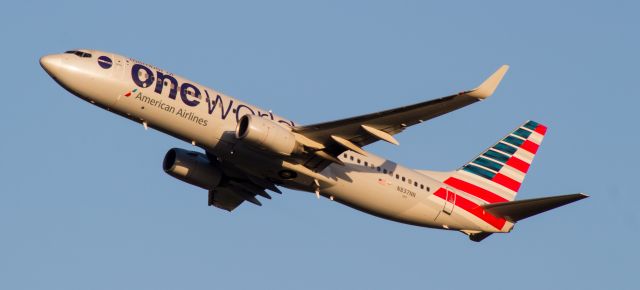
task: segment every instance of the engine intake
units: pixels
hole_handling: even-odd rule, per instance
[[[273,121],[253,115],[244,115],[240,119],[236,128],[235,137],[255,147],[267,150],[276,154],[288,156],[299,151],[301,147],[296,140],[293,133],[282,126]]]
[[[190,184],[209,190],[213,189],[220,184],[223,175],[221,170],[210,162],[206,155],[201,153],[177,148],[173,148],[168,151],[165,156],[163,162],[163,169],[165,172],[173,177]]]

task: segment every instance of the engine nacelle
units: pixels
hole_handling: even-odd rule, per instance
[[[187,183],[209,190],[213,189],[220,184],[223,175],[221,170],[210,162],[206,155],[201,153],[177,148],[173,148],[168,151],[165,156],[163,162],[163,170],[169,175]]]
[[[288,156],[299,151],[301,147],[296,140],[294,134],[289,130],[278,124],[273,121],[253,115],[244,115],[240,119],[236,128],[235,136],[236,138],[253,146],[270,151],[277,154]]]

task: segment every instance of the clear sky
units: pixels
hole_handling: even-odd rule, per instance
[[[0,127],[0,289],[589,289],[637,289],[640,230],[639,195],[637,187],[640,139],[637,126],[640,39],[637,1],[314,1],[254,1],[204,2],[166,1],[9,1],[0,11],[2,108]],[[534,119],[550,129],[517,198],[584,192],[592,197],[522,222],[508,235],[494,235],[476,244],[460,233],[414,227],[376,218],[311,194],[287,190],[261,207],[245,203],[232,214],[206,206],[206,192],[167,176],[160,168],[164,153],[171,147],[193,148],[189,145],[83,102],[59,87],[39,66],[38,57],[75,48],[95,48],[134,57],[306,124],[371,112],[435,98],[476,86],[503,63],[512,66],[493,98],[412,128],[397,136],[401,147],[378,143],[366,149],[416,169],[454,170],[525,120]]]

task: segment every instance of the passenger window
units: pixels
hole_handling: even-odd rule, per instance
[[[359,159],[357,159],[357,163],[360,164],[361,162],[361,160]]]
[[[414,186],[417,187],[418,185],[418,183],[416,182],[414,182]]]
[[[424,185],[422,184],[420,184],[420,189],[424,189]]]
[[[366,161],[364,161],[365,168],[367,165],[368,167],[368,162]]]
[[[354,157],[352,156],[350,156],[350,160],[353,161],[354,161]]]
[[[428,186],[427,189],[428,193],[430,190],[430,188]]]
[[[383,173],[386,174],[387,174],[388,171],[385,169],[383,169]]]
[[[404,176],[401,178],[403,182],[405,181],[405,177]]]
[[[377,167],[377,171],[380,172],[381,170],[381,168],[379,167]]]
[[[347,154],[345,154],[347,153],[343,154],[343,157],[347,158]]]
[[[408,179],[408,183],[411,184],[412,182],[412,180],[410,179]]]
[[[396,179],[399,179],[399,175],[397,174],[395,175]]]

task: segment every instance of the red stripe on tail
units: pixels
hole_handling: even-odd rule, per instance
[[[547,127],[541,124],[540,124],[535,128],[535,132],[536,132],[544,136],[546,134],[547,128]]]
[[[452,177],[444,181],[444,183],[453,187],[482,199],[489,203],[502,202],[508,201],[508,200],[492,192],[480,187],[462,180]]]
[[[510,178],[500,173],[497,173],[492,180],[493,181],[515,192],[517,192],[518,191],[521,184],[517,181]]]
[[[456,207],[464,210],[484,221],[500,231],[505,224],[506,220],[496,217],[484,211],[481,207],[469,200],[459,195],[456,195],[455,204]],[[446,193],[445,189],[441,188],[434,193],[434,195],[446,201]]]
[[[536,154],[537,151],[539,147],[539,145],[535,143],[528,140],[527,140],[519,147],[525,150],[534,154]]]
[[[506,165],[507,165],[520,171],[526,174],[530,166],[528,163],[514,156],[512,156],[507,160]]]

